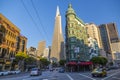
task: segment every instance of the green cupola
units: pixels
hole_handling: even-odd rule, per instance
[[[71,4],[68,5],[68,10],[66,11],[66,15],[68,15],[72,14],[76,16],[76,14],[74,10],[75,9],[73,9]]]

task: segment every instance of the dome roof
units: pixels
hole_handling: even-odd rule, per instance
[[[71,14],[72,14],[76,15],[74,9],[73,9],[71,4],[68,5],[68,10],[66,11],[66,15]]]

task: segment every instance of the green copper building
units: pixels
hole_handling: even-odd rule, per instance
[[[69,4],[68,9],[66,12],[66,34],[65,33],[66,37],[66,57],[67,61],[88,61],[89,59],[88,48],[87,46],[88,42],[87,44],[88,41],[86,29],[85,24],[80,18],[78,18],[74,10],[73,9],[71,4]]]

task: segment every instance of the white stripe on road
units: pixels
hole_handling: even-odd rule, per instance
[[[90,77],[82,74],[78,74],[80,75],[88,78],[93,80],[97,80],[95,79]]]
[[[120,73],[120,71],[119,71],[115,73],[101,80],[104,80],[108,78],[117,74],[118,73]]]
[[[45,80],[49,80],[47,79],[42,79]]]
[[[70,75],[66,74],[70,80],[74,80]]]

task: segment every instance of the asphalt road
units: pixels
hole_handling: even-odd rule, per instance
[[[92,77],[90,72],[70,72],[60,73],[57,71],[49,72],[51,71],[45,71],[41,74],[43,75],[37,76],[30,76],[30,73],[24,73],[13,75],[4,76],[0,76],[0,80],[120,80],[120,69],[116,69],[118,70],[111,70],[106,73],[108,73],[107,77]]]

